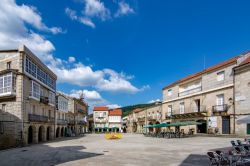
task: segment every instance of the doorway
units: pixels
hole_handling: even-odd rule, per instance
[[[201,124],[197,124],[197,133],[207,133],[207,121],[202,119],[201,120],[197,120],[198,123],[202,123]]]
[[[31,144],[33,141],[33,130],[32,126],[29,126],[28,131],[28,144]]]
[[[222,134],[230,134],[230,116],[223,116],[222,119]]]
[[[198,100],[195,100],[195,112],[201,112],[200,105],[200,99],[196,99]]]

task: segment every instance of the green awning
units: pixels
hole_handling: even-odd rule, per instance
[[[195,125],[199,125],[203,123],[192,121],[187,121],[185,122],[177,122],[168,124],[166,123],[157,124],[151,125],[147,125],[143,127],[145,128],[154,128],[169,127],[182,126]]]

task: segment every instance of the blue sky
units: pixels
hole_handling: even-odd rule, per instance
[[[0,21],[5,23],[0,26],[0,49],[15,47],[20,43],[24,43],[34,52],[52,69],[59,75],[57,89],[76,97],[82,91],[91,105],[113,105],[123,106],[140,103],[146,103],[152,100],[162,99],[162,88],[167,85],[185,76],[204,69],[204,56],[207,67],[249,50],[250,46],[250,17],[249,12],[250,1],[245,0],[237,1],[224,0],[218,1],[213,0],[205,1],[192,0],[188,1],[180,0],[173,1],[167,0],[156,0],[152,1],[138,0],[62,0],[57,2],[46,0],[3,0],[0,9],[1,14]]]

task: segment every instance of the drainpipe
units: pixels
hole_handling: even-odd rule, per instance
[[[21,143],[23,147],[24,141],[24,111],[25,105],[26,105],[24,101],[24,98],[23,93],[24,95],[23,86],[24,86],[23,83],[24,77],[22,74],[23,79],[22,77],[21,87],[22,91],[21,89],[21,101],[22,105],[21,107],[22,111],[22,115],[21,119],[22,123],[20,124],[22,124],[21,135],[21,140],[22,142]],[[23,74],[23,69],[24,67],[23,62],[24,64],[24,60],[23,56],[24,58],[24,53],[20,53],[22,54],[20,56],[22,57],[21,62],[22,60],[22,71],[21,71]],[[18,79],[14,80],[17,81],[17,80]],[[17,84],[14,85],[17,86]]]
[[[235,107],[235,67],[233,70],[233,104],[232,102],[233,106],[233,134],[236,134],[236,130],[235,132],[236,128],[236,124],[235,126],[236,121],[236,117],[235,116],[236,112]]]

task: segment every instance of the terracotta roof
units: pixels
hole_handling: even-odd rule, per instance
[[[240,63],[240,65],[244,65],[245,64],[250,63],[250,55],[249,57],[244,60],[244,61]]]
[[[108,107],[102,106],[96,106],[98,107],[94,107],[93,111],[108,111],[110,109]]]
[[[122,110],[120,109],[114,109],[109,111],[109,116],[122,116]]]
[[[228,60],[213,66],[205,69],[201,71],[196,73],[183,78],[163,88],[162,90],[164,90],[174,86],[175,85],[191,79],[202,75],[202,74],[210,72],[220,68],[226,66],[230,64],[237,63],[237,58],[238,60],[239,56],[235,56],[237,57],[234,57]]]
[[[132,111],[135,113],[137,113],[142,111],[142,109],[141,108],[137,108]]]

